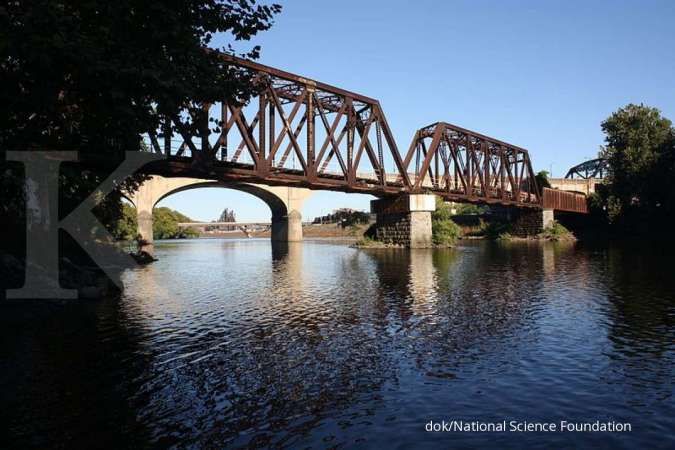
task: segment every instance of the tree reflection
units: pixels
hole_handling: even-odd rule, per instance
[[[674,372],[672,360],[675,349],[675,285],[672,274],[672,247],[646,243],[634,244],[615,245],[609,248],[600,266],[605,274],[611,308],[607,312],[610,322],[608,329],[608,337],[618,357],[612,360],[612,370],[616,375],[627,379],[639,393],[639,403],[649,402],[648,393],[654,396],[651,400],[672,394],[669,385],[673,378]]]

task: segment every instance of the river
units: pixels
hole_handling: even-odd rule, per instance
[[[126,290],[120,299],[7,307],[2,310],[0,439],[11,446],[79,448],[110,447],[247,448],[251,447],[468,448],[674,448],[675,284],[671,250],[656,246],[626,245],[589,248],[579,244],[463,242],[451,250],[360,250],[332,241],[312,241],[275,247],[267,240],[204,240],[160,241],[156,248],[159,262],[124,273]],[[631,432],[426,432],[425,425],[431,421],[614,422],[630,424]]]

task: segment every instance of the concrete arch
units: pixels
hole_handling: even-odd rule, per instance
[[[277,194],[257,185],[242,183],[231,183],[212,181],[205,181],[195,180],[193,184],[188,184],[176,188],[158,197],[153,207],[165,198],[180,192],[202,188],[221,188],[232,189],[248,193],[264,201],[272,212],[272,217],[282,217],[288,215],[288,208],[286,204]]]
[[[142,247],[146,251],[153,253],[152,218],[152,210],[158,202],[172,194],[198,188],[227,188],[246,192],[259,198],[267,204],[271,212],[272,234],[272,240],[284,242],[302,241],[302,205],[312,192],[308,189],[279,186],[269,186],[256,184],[232,182],[224,182],[184,177],[168,178],[157,176],[153,176],[147,180],[133,193],[125,196],[136,207],[139,233],[146,244]]]

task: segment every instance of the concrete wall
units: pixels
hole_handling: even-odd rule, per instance
[[[551,184],[551,188],[566,191],[570,191],[582,193],[588,195],[594,193],[596,188],[596,185],[602,183],[602,179],[595,178],[585,179],[575,179],[553,178],[549,178],[549,183]]]
[[[302,206],[305,200],[311,195],[311,191],[307,189],[278,186],[272,186],[244,183],[227,183],[209,180],[179,177],[173,178],[167,178],[159,176],[153,176],[141,185],[137,191],[126,196],[136,206],[139,232],[145,243],[143,250],[153,253],[152,211],[156,204],[164,198],[175,193],[191,189],[211,187],[235,189],[249,193],[261,199],[270,207],[272,227],[271,234],[273,241],[287,242],[302,241]]]

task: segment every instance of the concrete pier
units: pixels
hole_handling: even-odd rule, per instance
[[[523,237],[536,236],[544,230],[552,225],[554,220],[554,209],[520,209],[512,212],[511,216],[512,220],[512,233],[514,236]]]
[[[424,194],[403,194],[397,197],[380,199],[371,201],[371,213],[376,214],[375,238],[382,242],[413,248],[427,248],[432,246],[432,231],[431,214],[435,209],[435,196]]]

